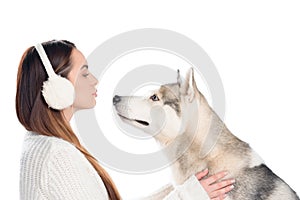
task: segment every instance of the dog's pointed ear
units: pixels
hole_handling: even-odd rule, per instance
[[[180,72],[178,68],[177,71],[177,83],[179,86],[180,87],[181,87],[182,81],[180,74]]]
[[[185,81],[181,88],[181,92],[187,97],[189,102],[192,102],[195,96],[196,88],[196,84],[194,78],[194,72],[193,68],[190,68],[187,73]]]

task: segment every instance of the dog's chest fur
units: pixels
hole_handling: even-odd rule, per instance
[[[257,154],[255,154],[248,144],[240,140],[233,135],[226,129],[224,129],[218,140],[217,144],[207,156],[201,159],[200,156],[201,146],[198,141],[193,141],[190,145],[176,161],[172,166],[172,171],[175,183],[179,185],[184,183],[190,176],[207,168],[209,169],[209,175],[225,170],[229,171],[229,174],[224,179],[232,178],[236,179],[235,189],[229,193],[228,200],[238,199],[253,200],[275,200],[279,199],[292,200],[299,199],[294,191],[292,191],[286,183],[272,172],[260,159]],[[179,144],[177,147],[177,152],[181,152]],[[182,137],[182,144],[187,140]],[[178,143],[180,143],[180,139],[179,137]],[[278,188],[280,188],[279,194],[278,192]]]
[[[251,150],[248,144],[240,141],[237,141],[235,137],[231,140],[231,144],[228,144],[228,138],[231,135],[226,135],[228,130],[226,128],[223,134],[220,136],[217,144],[207,156],[203,158],[200,157],[201,153],[201,146],[199,141],[193,141],[188,148],[183,153],[180,145],[177,146],[176,153],[181,152],[182,154],[178,159],[172,166],[172,170],[174,174],[176,184],[181,184],[192,175],[205,169],[208,168],[210,174],[214,174],[221,171],[230,169],[230,174],[225,178],[234,177],[239,173],[241,169],[249,166],[251,160],[247,159],[251,153]],[[183,137],[181,139],[185,141],[180,142],[180,137],[177,143],[183,143],[188,140]],[[227,144],[225,145],[222,144],[225,139],[224,137],[226,137]]]

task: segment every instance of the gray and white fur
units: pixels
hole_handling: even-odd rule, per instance
[[[227,178],[236,178],[235,188],[228,195],[227,200],[295,200],[299,198],[293,190],[279,177],[275,174],[265,165],[263,161],[247,143],[241,140],[232,134],[223,122],[212,109],[205,98],[198,89],[195,82],[192,67],[187,74],[185,81],[182,82],[178,71],[177,83],[163,85],[157,90],[150,95],[145,97],[127,96],[114,96],[113,103],[118,114],[123,121],[136,127],[150,134],[164,147],[172,146],[171,150],[166,152],[166,156],[170,158],[178,158],[171,166],[174,179],[177,184],[181,184],[189,177],[208,167],[210,175],[225,170],[229,171]]]

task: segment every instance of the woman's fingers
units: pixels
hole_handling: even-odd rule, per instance
[[[216,191],[220,189],[224,188],[228,186],[230,186],[235,183],[235,180],[233,179],[228,179],[230,180],[226,180],[219,182],[211,184],[210,187],[212,191]]]
[[[197,174],[196,175],[196,176],[201,184],[202,186],[208,194],[211,200],[222,200],[226,198],[226,194],[234,188],[233,185],[235,182],[235,180],[234,179],[222,180],[228,173],[225,171],[220,172],[214,175],[210,176],[206,178],[202,178],[204,177],[208,174],[208,170],[205,170]]]
[[[221,197],[225,195],[235,187],[232,185],[228,185],[230,186],[227,186],[224,188],[218,190],[212,191],[214,192],[209,193],[210,198],[212,199]]]
[[[212,198],[210,199],[212,200],[223,200],[228,196],[225,194],[218,197]]]
[[[211,185],[211,184],[216,182],[225,177],[228,173],[229,172],[223,171],[218,173],[214,175],[213,175],[208,178],[202,181],[205,181],[206,184]]]
[[[208,170],[206,167],[206,169],[196,174],[196,176],[199,181],[208,174]]]

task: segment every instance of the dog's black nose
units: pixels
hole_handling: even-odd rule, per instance
[[[121,97],[117,95],[116,94],[113,98],[113,105],[114,105],[121,101]]]

